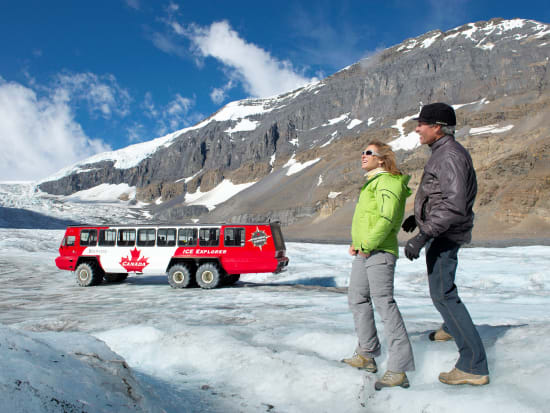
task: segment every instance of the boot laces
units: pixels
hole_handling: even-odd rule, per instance
[[[398,373],[387,370],[384,375],[382,380],[384,381],[388,381],[389,382],[394,381],[394,379],[400,378],[401,374],[402,373]]]

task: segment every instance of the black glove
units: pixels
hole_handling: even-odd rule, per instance
[[[415,230],[417,226],[416,222],[415,217],[414,215],[411,215],[407,218],[406,218],[401,227],[406,232],[411,232]]]
[[[430,238],[426,235],[421,232],[415,236],[408,241],[405,247],[405,254],[408,259],[412,261],[413,260],[419,258],[419,253],[423,246],[427,243]]]

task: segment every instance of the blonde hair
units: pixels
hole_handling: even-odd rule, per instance
[[[377,151],[380,155],[379,157],[383,163],[383,167],[385,170],[393,175],[400,175],[402,174],[398,168],[396,160],[395,155],[390,145],[389,145],[377,140],[369,142],[367,146],[371,145],[376,147]]]

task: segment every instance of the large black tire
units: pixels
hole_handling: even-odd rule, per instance
[[[104,276],[105,281],[109,283],[119,283],[125,281],[128,276],[128,274],[110,273],[105,273]]]
[[[222,276],[221,272],[219,268],[216,264],[212,263],[205,263],[198,267],[196,274],[196,279],[197,283],[201,288],[206,289],[212,289],[217,287],[221,284],[222,280]]]
[[[226,275],[224,278],[224,284],[227,285],[232,285],[236,283],[240,278],[240,274],[229,274],[231,275]]]
[[[90,263],[82,263],[77,267],[75,271],[76,279],[77,284],[83,287],[87,287],[97,285],[101,283],[103,278],[103,273],[99,267],[94,263],[88,262]]]
[[[167,277],[169,283],[172,288],[185,288],[189,286],[191,282],[192,278],[191,273],[189,269],[186,265],[178,264],[170,267]]]

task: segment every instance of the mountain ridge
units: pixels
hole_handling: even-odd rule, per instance
[[[495,238],[507,232],[498,225],[519,229],[509,235],[529,235],[534,229],[550,235],[549,206],[542,198],[546,188],[549,134],[548,55],[550,32],[548,25],[530,20],[492,19],[486,22],[469,23],[446,32],[435,30],[405,41],[347,67],[320,81],[276,97],[231,102],[195,126],[156,139],[157,148],[126,169],[116,168],[116,161],[96,156],[97,163],[79,163],[65,175],[39,184],[41,190],[53,194],[66,195],[104,183],[117,184],[124,183],[137,188],[136,199],[142,201],[163,201],[150,206],[156,219],[190,219],[249,220],[278,219],[285,225],[287,234],[306,232],[312,238],[326,236],[318,228],[320,222],[336,238],[345,238],[357,193],[353,190],[363,181],[357,154],[373,138],[399,146],[398,157],[403,170],[412,175],[411,188],[417,185],[427,153],[425,148],[416,149],[412,118],[422,104],[439,100],[455,104],[458,120],[457,138],[472,152],[480,183],[480,193],[475,207],[482,222],[480,233]],[[233,184],[255,183],[213,210],[189,201],[196,193],[207,193],[227,180]],[[525,188],[519,200],[511,186],[518,177]],[[295,164],[307,167],[294,174],[287,174]],[[501,169],[501,161],[513,169]],[[521,137],[522,146],[514,143]]]

